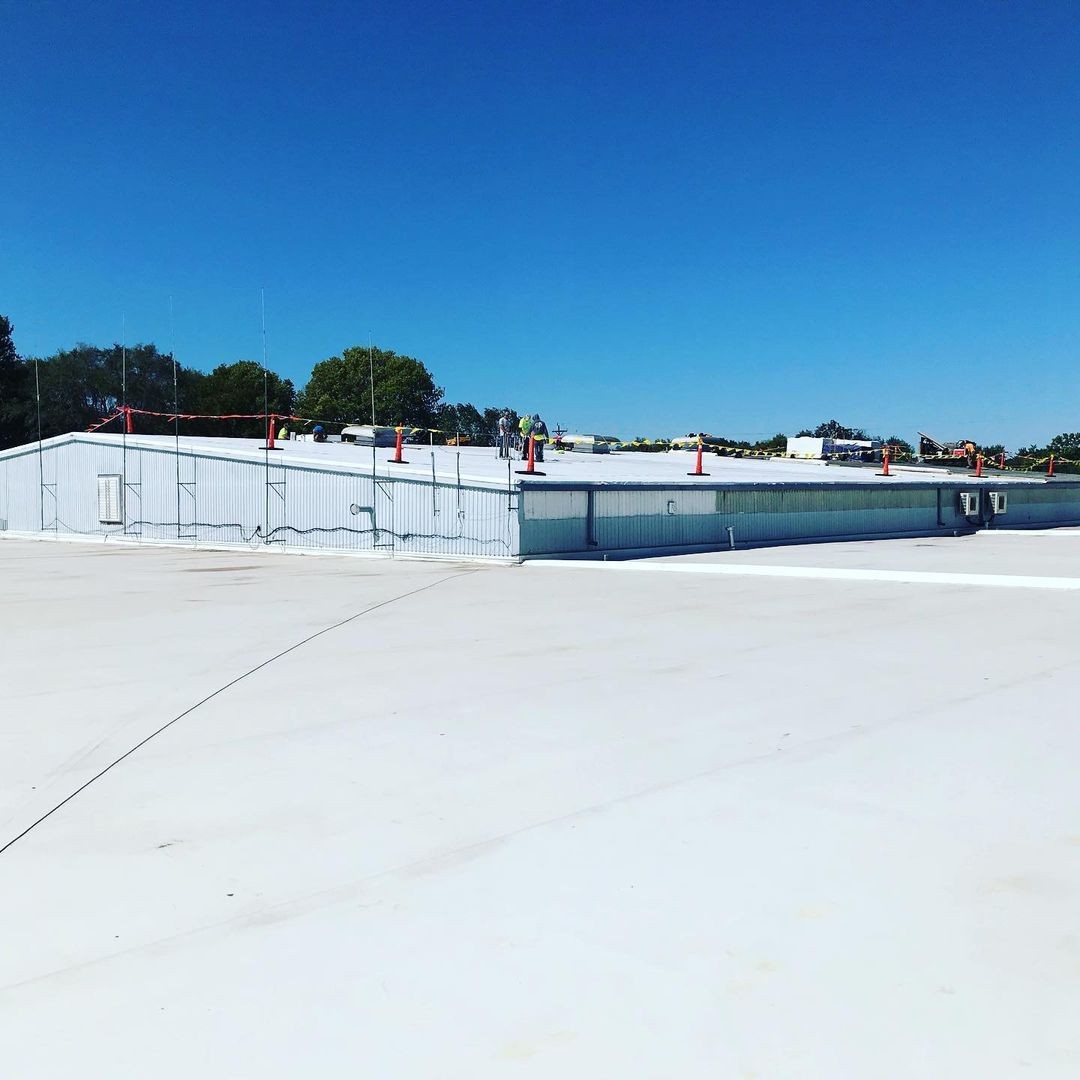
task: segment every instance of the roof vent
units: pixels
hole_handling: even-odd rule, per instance
[[[103,524],[123,524],[122,476],[118,474],[99,474],[97,478],[97,487],[99,518],[99,522]]]

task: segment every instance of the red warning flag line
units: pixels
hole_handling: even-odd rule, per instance
[[[167,419],[167,421],[205,419],[221,420],[240,419],[270,419],[296,421],[305,421],[306,418],[290,414],[270,413],[236,414],[202,414],[155,411],[129,407],[120,407],[112,414],[87,429],[88,433],[99,429],[124,416],[140,415]]]

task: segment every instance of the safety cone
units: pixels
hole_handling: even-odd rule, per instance
[[[395,454],[392,459],[388,459],[389,463],[400,464],[409,463],[402,457],[403,449],[403,426],[399,425],[396,429],[396,435]]]
[[[692,476],[706,476],[711,475],[703,471],[703,440],[699,435],[696,456],[696,465],[694,470],[686,475]]]
[[[888,447],[886,447],[883,452],[882,464],[883,466],[882,471],[876,475],[887,477],[890,477],[890,452]]]
[[[982,477],[983,473],[983,455],[978,453],[976,461],[975,475],[976,479]]]
[[[275,443],[276,429],[276,422],[277,418],[276,414],[271,414],[268,418],[268,424],[266,441],[263,448],[265,450],[280,450],[281,448],[277,447]]]
[[[1047,474],[1048,478],[1053,477],[1054,473],[1054,456],[1052,453],[1049,458],[1048,468],[1048,472]]]
[[[542,476],[547,474],[535,469],[535,438],[530,433],[529,437],[527,463],[526,469],[522,470],[515,470],[516,474],[523,475],[531,475]]]

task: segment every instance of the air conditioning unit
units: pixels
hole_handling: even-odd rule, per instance
[[[977,492],[961,492],[959,496],[961,512],[966,516],[973,516],[979,514],[980,504],[980,494]]]
[[[1006,492],[989,492],[990,507],[993,514],[1003,514],[1007,512],[1008,496]]]

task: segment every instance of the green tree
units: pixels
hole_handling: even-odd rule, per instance
[[[1047,448],[1047,454],[1053,453],[1056,458],[1075,460],[1080,460],[1080,432],[1058,434],[1051,440]]]
[[[255,419],[189,421],[183,430],[193,434],[239,437],[265,437],[266,425],[260,415],[266,411],[286,416],[294,412],[296,396],[293,383],[271,371],[265,371],[259,362],[248,360],[241,360],[228,364],[222,364],[201,379],[195,388],[194,403],[181,404],[183,411],[222,416],[237,414],[261,414]]]
[[[440,407],[437,413],[435,426],[442,431],[444,437],[466,436],[473,444],[483,443],[487,435],[483,414],[471,403],[445,404]]]
[[[765,440],[761,440],[753,444],[752,449],[764,451],[782,451],[786,449],[787,440],[788,436],[784,432],[779,432],[770,438]]]
[[[32,378],[28,367],[18,355],[13,342],[13,327],[8,317],[0,316],[0,449],[26,442],[31,438],[34,426],[30,419],[34,408]]]
[[[125,348],[120,343],[104,348],[81,343],[39,361],[41,394],[42,434],[48,436],[86,429],[114,413],[125,401],[124,373],[126,368],[126,403],[134,408],[166,413],[174,409],[173,369],[171,356],[160,353],[154,344],[138,344]],[[178,368],[181,410],[192,411],[192,403],[201,373]],[[162,433],[172,430],[165,417],[135,416],[135,431],[143,433]],[[115,422],[104,430],[112,432],[120,430],[119,422]]]
[[[498,436],[498,420],[504,411],[509,413],[512,433],[517,431],[520,418],[516,410],[501,407],[489,406],[483,411],[483,428],[484,436],[490,439],[492,445],[494,445]]]
[[[911,443],[901,437],[893,435],[882,441],[889,446],[892,447],[902,455],[910,457],[914,455],[914,449]]]
[[[376,348],[369,349],[361,345],[344,349],[342,356],[334,356],[316,364],[306,385],[297,398],[296,407],[298,413],[309,418],[346,423],[357,422],[366,423],[372,420],[371,380],[374,379],[374,417],[379,424],[390,425],[403,424],[421,427],[436,427],[443,394],[424,364],[415,358]]]
[[[804,429],[798,433],[798,437],[804,437],[865,440],[867,437],[862,428],[850,428],[841,424],[837,420],[833,419],[822,423],[812,430]]]

